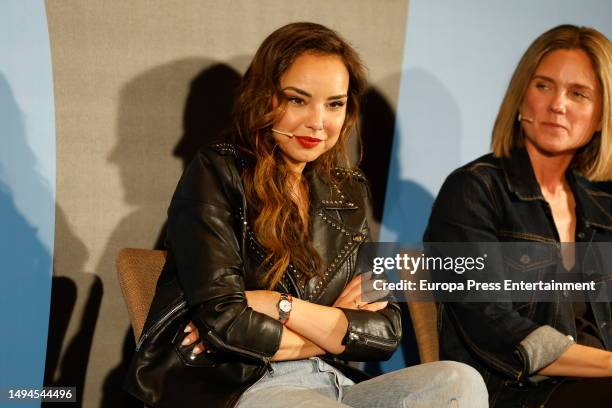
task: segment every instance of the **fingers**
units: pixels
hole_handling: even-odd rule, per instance
[[[384,309],[388,304],[388,301],[381,301],[383,302],[378,302],[368,303],[364,305],[359,308],[360,310],[377,311]]]
[[[354,299],[359,300],[361,292],[361,277],[355,277],[344,289],[340,296],[341,297],[350,301]]]
[[[389,295],[390,291],[388,289],[382,290],[377,290],[369,285],[368,286],[364,286],[363,291],[361,295],[362,300],[366,302],[371,303],[379,301]]]
[[[187,336],[185,336],[181,344],[183,346],[187,346],[192,344],[196,342],[199,338],[199,333],[197,329],[194,324],[190,321],[186,327],[185,326],[184,332],[189,333]]]
[[[184,330],[185,333],[190,333],[184,337],[183,341],[181,342],[181,346],[187,346],[191,345],[199,340],[199,334],[198,330],[192,322],[189,322],[186,326]],[[195,345],[191,351],[191,359],[195,359],[195,355],[196,356],[205,350],[205,345],[201,342]]]
[[[374,290],[371,281],[371,273],[366,273],[354,277],[347,285],[336,301],[335,306],[340,306],[351,309],[357,309],[361,306],[379,300],[388,294],[388,291],[382,291]]]
[[[363,279],[362,275],[357,275],[348,283],[343,292],[348,292],[354,290],[355,288],[360,287],[362,279]]]
[[[337,299],[350,297],[350,298],[354,297],[354,293],[353,292],[360,287],[361,278],[361,274],[353,278],[347,285],[343,290]]]
[[[205,347],[203,343],[201,342],[195,346],[194,347],[192,350],[192,354],[194,355],[198,355],[199,354],[205,350]]]
[[[381,300],[389,294],[389,290],[380,290],[374,289],[371,273],[364,273],[353,278],[347,285],[334,304],[335,307],[341,307],[349,309],[359,309],[376,311],[386,307],[388,302]],[[365,305],[373,305],[366,308]]]

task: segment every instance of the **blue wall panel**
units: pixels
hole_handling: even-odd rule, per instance
[[[42,387],[48,324],[54,230],[55,192],[55,132],[53,90],[49,40],[45,10],[43,1],[8,0],[0,2],[0,227],[0,271],[1,275],[0,300],[0,390],[12,387]],[[2,407],[7,403],[0,400]]]

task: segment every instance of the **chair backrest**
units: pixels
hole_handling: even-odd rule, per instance
[[[421,363],[435,362],[439,360],[439,339],[437,329],[437,307],[435,302],[418,302],[408,302],[408,305],[419,351],[419,355]]]
[[[435,362],[439,360],[439,340],[437,328],[437,307],[435,302],[431,301],[411,301],[409,291],[405,291],[405,300],[409,310],[418,348],[421,363]],[[421,279],[429,279],[429,272],[420,268],[414,275],[410,274],[402,279],[414,279],[415,276]],[[416,258],[422,256],[422,249],[413,249],[407,248],[402,251],[403,254]]]
[[[124,298],[127,305],[128,311],[136,340],[138,340],[141,334],[155,291],[157,282],[165,262],[166,256],[166,251],[128,248],[124,248],[119,252],[116,264],[119,281]]]

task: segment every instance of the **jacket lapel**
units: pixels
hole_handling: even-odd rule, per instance
[[[316,174],[312,174],[310,180],[310,199],[311,204],[310,225],[313,244],[323,262],[324,274],[322,278],[315,277],[308,282],[306,288],[306,297],[311,300],[316,300],[320,298],[324,288],[337,279],[342,279],[346,281],[351,277],[344,273],[337,273],[339,268],[344,264],[351,253],[364,240],[364,236],[361,232],[363,225],[364,215],[358,201],[353,199],[354,192],[335,184],[328,184]],[[344,287],[344,282],[339,288]]]

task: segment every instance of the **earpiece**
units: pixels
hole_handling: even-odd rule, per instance
[[[532,123],[535,121],[531,118],[525,117],[524,118],[520,112],[519,111],[518,117],[518,121],[520,122],[524,121],[528,123]]]

